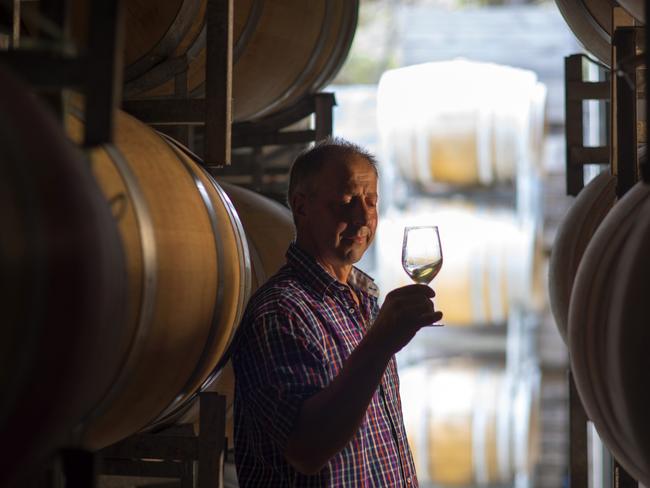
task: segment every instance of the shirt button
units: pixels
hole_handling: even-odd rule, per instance
[[[349,313],[353,314],[355,313],[355,309],[354,307],[350,307],[349,309]]]
[[[411,477],[407,477],[406,481],[408,482],[406,483],[410,485],[412,482]]]

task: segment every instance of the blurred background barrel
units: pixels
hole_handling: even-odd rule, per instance
[[[271,2],[259,0],[239,0],[234,3],[233,66],[233,113],[235,121],[252,119],[289,107],[306,94],[314,92],[328,83],[339,70],[348,53],[357,24],[358,0],[278,0]],[[202,96],[205,82],[206,44],[205,20],[207,0],[178,0],[161,2],[156,0],[125,1],[126,12],[125,21],[126,37],[124,57],[125,65],[125,97],[130,98],[169,97],[175,94],[175,76],[188,67],[187,77],[181,89],[195,96]],[[75,38],[84,38],[87,27],[84,23],[86,2],[79,0],[75,2]]]
[[[426,189],[434,185],[487,186],[516,182],[518,173],[525,175],[540,163],[543,146],[546,87],[538,81],[534,72],[500,65],[462,60],[455,60],[421,64],[387,71],[382,76],[378,86],[377,97],[378,125],[387,163],[395,165],[404,179]]]
[[[644,0],[617,0],[617,2],[633,16],[637,20],[642,23],[645,23],[645,4]]]
[[[105,144],[91,152],[92,169],[107,200],[113,202],[125,256],[128,283],[127,320],[114,326],[124,330],[124,341],[111,352],[121,363],[102,403],[85,423],[83,442],[93,448],[100,448],[126,437],[153,423],[160,423],[180,409],[209,378],[229,342],[238,323],[250,289],[249,255],[243,229],[234,209],[218,184],[186,155],[143,124],[123,113],[116,112],[115,144]],[[66,119],[69,131],[78,141],[84,123],[75,115]]]
[[[60,125],[26,87],[2,69],[0,73],[0,91],[7,96],[0,97],[0,267],[0,300],[2,311],[0,338],[0,434],[6,448],[0,458],[0,486],[7,486],[17,473],[26,471],[60,445],[74,446],[78,441],[74,428],[97,405],[111,381],[120,359],[113,351],[123,341],[124,331],[120,328],[125,312],[125,256],[119,242],[118,228],[111,212],[117,210],[102,195],[83,154],[68,141]]]
[[[438,225],[443,249],[443,267],[431,285],[436,291],[435,306],[444,312],[444,324],[460,326],[502,324],[507,321],[510,309],[514,305],[525,305],[534,310],[543,299],[542,258],[541,243],[532,222],[520,222],[510,210],[490,208],[468,203],[454,203],[420,199],[412,201],[411,208],[401,212],[388,212],[381,221],[375,243],[378,261],[384,264],[378,271],[378,279],[381,289],[386,293],[396,287],[409,284],[410,280],[401,266],[401,253],[403,230],[407,225]]]
[[[575,35],[586,49],[607,65],[611,65],[611,57],[612,9],[617,6],[617,2],[613,0],[583,0],[579,2],[572,0],[556,0],[557,6],[565,20]]]
[[[401,392],[406,428],[420,482],[440,486],[481,486],[511,484],[516,473],[530,468],[534,463],[535,450],[528,448],[534,445],[537,432],[538,385],[533,374],[518,378],[508,373],[504,367],[486,362],[459,359],[454,361],[429,361],[400,369]]]

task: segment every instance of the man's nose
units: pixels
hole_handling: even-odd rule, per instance
[[[370,219],[371,212],[371,208],[367,204],[361,200],[358,200],[356,205],[354,207],[353,221],[355,225],[363,226],[367,225]]]

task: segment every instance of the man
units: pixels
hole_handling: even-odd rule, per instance
[[[296,239],[287,252],[287,264],[253,295],[240,326],[232,355],[235,374],[235,456],[240,486],[295,486],[308,487],[335,486],[412,487],[418,484],[403,425],[394,354],[407,344],[421,327],[440,321],[442,314],[433,310],[433,290],[424,285],[409,285],[389,292],[380,311],[377,305],[377,288],[369,277],[353,266],[363,255],[374,238],[378,217],[377,171],[374,157],[355,145],[341,140],[328,140],[298,157],[292,167],[288,196],[296,227]]]

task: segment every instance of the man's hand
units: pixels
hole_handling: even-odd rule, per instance
[[[442,319],[442,313],[435,310],[432,299],[436,294],[430,287],[420,284],[414,284],[395,289],[388,294],[373,325],[368,333],[368,339],[374,341],[372,342],[390,357],[405,346],[413,337],[421,327],[432,325]]]

